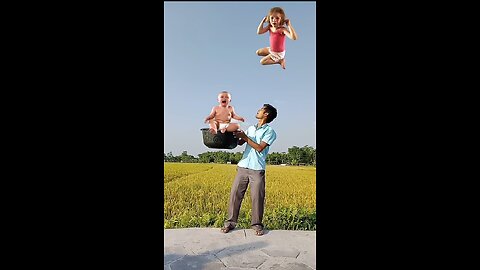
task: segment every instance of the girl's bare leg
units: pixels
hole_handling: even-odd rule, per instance
[[[278,64],[272,60],[270,56],[271,55],[268,55],[264,57],[260,60],[260,63],[263,65],[267,65]]]
[[[257,55],[262,56],[267,56],[269,53],[268,47],[263,48],[259,49],[256,52]]]
[[[285,59],[286,58],[282,59],[278,62],[284,70],[286,67],[286,63]]]
[[[264,57],[260,60],[260,64],[265,65],[280,64],[283,69],[285,69],[286,65],[285,59],[283,59],[278,62],[273,61],[270,57],[270,55],[268,55]]]

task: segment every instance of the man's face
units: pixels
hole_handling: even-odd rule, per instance
[[[263,107],[261,108],[257,111],[256,117],[257,119],[261,119],[267,116],[269,114],[265,112],[265,108]]]

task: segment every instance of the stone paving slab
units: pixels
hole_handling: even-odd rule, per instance
[[[220,232],[220,228],[188,228],[184,229],[164,229],[164,270],[203,269],[214,270],[218,269],[231,270],[252,270],[256,269],[269,270],[309,270],[316,269],[316,231],[308,231],[264,230],[264,236],[256,236],[252,229],[235,229],[226,234]]]

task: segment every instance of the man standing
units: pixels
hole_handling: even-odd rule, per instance
[[[252,215],[251,225],[257,236],[263,235],[263,226],[262,222],[264,210],[265,190],[265,179],[266,159],[270,145],[276,140],[276,133],[268,124],[276,118],[277,114],[277,110],[269,104],[264,104],[262,108],[257,111],[256,117],[258,120],[258,124],[254,126],[250,126],[245,132],[240,131],[234,132],[235,136],[239,139],[239,145],[247,144],[242,159],[238,162],[237,173],[231,189],[228,212],[228,218],[221,231],[226,234],[236,226],[242,201],[249,183],[251,184]]]

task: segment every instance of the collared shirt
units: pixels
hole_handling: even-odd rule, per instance
[[[260,152],[258,152],[247,143],[242,159],[239,161],[238,166],[241,167],[254,170],[265,170],[266,166],[266,158],[269,151],[269,147],[276,139],[276,134],[272,127],[267,124],[265,124],[258,128],[257,129],[257,125],[251,126],[246,130],[245,134],[253,141],[259,144],[263,141],[269,144]]]

